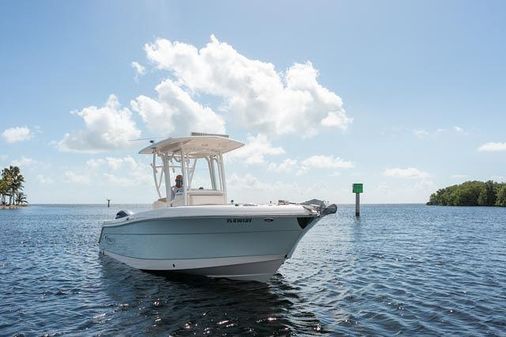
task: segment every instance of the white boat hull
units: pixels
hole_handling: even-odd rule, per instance
[[[184,207],[170,208],[140,213],[126,218],[120,221],[110,221],[103,225],[100,241],[101,252],[134,268],[152,271],[172,271],[207,276],[243,280],[266,281],[275,273],[285,260],[291,256],[298,242],[318,219],[314,214],[300,206],[255,206],[245,207],[221,206],[191,206],[192,216],[185,215]]]
[[[206,259],[176,260],[162,259],[164,260],[140,259],[127,257],[112,253],[104,250],[104,254],[113,258],[134,268],[149,271],[172,271],[215,278],[226,278],[236,280],[241,280],[265,282],[269,280],[282,264],[285,259],[278,256],[251,256],[228,258]],[[177,269],[173,266],[179,266]]]

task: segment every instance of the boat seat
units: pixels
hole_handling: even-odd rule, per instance
[[[175,199],[171,204],[167,203],[167,198],[161,198],[157,200],[153,203],[153,208],[156,209],[156,208],[169,207],[183,206],[184,204],[184,196],[182,195],[176,195],[176,197]]]
[[[167,202],[166,198],[161,198],[157,200],[156,200],[152,205],[154,209],[165,207],[167,207]]]
[[[223,192],[215,190],[201,189],[191,189],[187,192],[189,205],[221,205],[226,203],[225,196]]]
[[[215,190],[197,189],[192,189],[187,192],[188,196],[188,201],[189,205],[222,205],[226,203],[225,196],[223,192]],[[153,203],[153,208],[171,207],[169,206],[166,198],[160,198]],[[173,207],[182,206],[184,205],[184,195],[176,195],[176,197],[172,204]]]

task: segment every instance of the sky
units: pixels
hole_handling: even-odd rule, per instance
[[[226,133],[246,146],[226,156],[228,198],[241,202],[266,202],[281,199],[300,201],[315,198],[341,203],[353,203],[352,183],[364,183],[363,203],[424,203],[436,189],[470,180],[506,181],[506,4],[502,1],[326,1],[185,2],[151,1],[0,1],[0,168],[18,164],[25,177],[25,192],[30,203],[104,203],[108,197],[114,203],[150,203],[157,198],[149,165],[151,157],[136,154],[149,140],[188,135],[192,131]]]

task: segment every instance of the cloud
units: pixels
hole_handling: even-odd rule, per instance
[[[134,70],[136,75],[136,79],[141,76],[143,76],[146,72],[146,70],[144,66],[139,63],[135,61],[133,61],[132,63],[131,61],[131,66]]]
[[[419,191],[415,193],[422,193],[428,196],[434,189],[434,183],[431,179],[431,175],[428,173],[415,168],[412,167],[408,168],[391,168],[384,170],[383,175],[385,176],[399,179],[397,187],[393,186],[391,190],[396,192],[393,194],[389,192],[381,194],[381,198],[386,198],[397,201],[394,202],[406,202],[406,200],[402,201],[402,198],[396,200],[400,195],[412,193],[414,191]]]
[[[228,180],[228,184],[233,188],[240,190],[268,190],[273,189],[271,185],[260,181],[258,178],[248,173],[244,175],[238,175],[233,173]]]
[[[341,98],[317,82],[319,74],[310,62],[295,64],[283,72],[275,69],[273,64],[248,58],[240,54],[229,44],[218,41],[215,37],[211,36],[210,42],[200,50],[189,44],[160,39],[151,44],[145,44],[145,51],[148,58],[157,68],[169,71],[172,80],[168,80],[164,89],[157,88],[159,96],[157,101],[140,95],[135,102],[137,110],[150,126],[149,117],[162,116],[172,119],[176,113],[173,105],[184,99],[187,103],[180,113],[191,116],[217,121],[211,110],[191,101],[191,95],[209,95],[217,97],[221,101],[220,112],[235,124],[264,134],[277,135],[296,133],[308,136],[315,135],[321,126],[346,129],[352,120],[345,112]],[[152,109],[142,107],[142,103]],[[155,101],[162,106],[157,106]]]
[[[108,157],[96,159],[91,159],[86,162],[87,167],[92,170],[96,170],[100,168],[106,167],[114,171],[115,171],[123,167],[127,164],[132,168],[138,167],[136,161],[130,156],[128,156],[124,158],[116,157]]]
[[[228,180],[228,196],[236,202],[254,202],[265,203],[271,201],[275,202],[278,200],[288,200],[298,202],[314,198],[335,200],[337,190],[341,189],[339,187],[326,181],[320,182],[313,180],[310,181],[304,180],[302,184],[294,180],[287,182],[282,181],[277,177],[272,181],[264,181],[249,173],[243,174],[232,173]]]
[[[91,170],[96,170],[105,168],[110,170],[115,171],[122,169],[134,170],[143,165],[136,161],[132,156],[129,155],[124,157],[108,157],[92,159],[88,160],[86,163],[87,168]]]
[[[468,175],[462,174],[455,174],[451,175],[451,178],[456,179],[468,179],[469,177]]]
[[[260,192],[260,194],[263,194],[263,199],[265,202],[265,198],[272,198],[282,191],[291,191],[293,197],[293,190],[300,187],[295,183],[286,183],[278,181],[273,183],[261,181],[260,179],[253,175],[249,173],[239,175],[233,172],[227,181],[227,186],[231,189],[237,194],[241,194],[241,192],[246,191],[250,192],[253,191]],[[265,192],[269,192],[269,195],[265,195]]]
[[[330,155],[314,155],[302,160],[289,159],[291,158],[283,160],[280,164],[273,163],[269,163],[268,170],[279,173],[287,173],[293,171],[297,166],[298,168],[296,174],[300,175],[304,174],[310,170],[319,169],[340,169],[353,168],[354,164],[350,161],[343,160],[339,157],[335,157]],[[330,175],[335,176],[340,175],[340,172],[336,171]]]
[[[54,180],[50,177],[44,176],[46,175],[38,174],[36,177],[37,181],[41,184],[47,185],[45,184],[50,184],[54,183]]]
[[[274,163],[270,163],[268,166],[268,170],[279,173],[286,173],[292,171],[293,169],[297,164],[297,160],[290,159],[288,158],[278,164]]]
[[[506,151],[506,142],[502,143],[498,142],[490,142],[482,145],[478,148],[478,151],[485,152],[493,152]]]
[[[88,184],[93,181],[93,183],[102,186],[108,186],[112,185],[125,187],[130,186],[143,186],[152,182],[152,172],[149,165],[135,160],[132,156],[126,156],[124,157],[114,157],[94,158],[86,161],[85,168],[79,171],[73,171],[69,170],[64,173],[64,180],[69,183]]]
[[[384,176],[400,178],[405,178],[424,179],[430,177],[430,175],[426,172],[420,170],[416,168],[392,168],[386,169],[383,173]]]
[[[146,96],[142,95],[131,101],[131,105],[133,110],[138,112],[149,129],[159,135],[165,136],[177,130],[181,134],[187,135],[192,131],[214,133],[225,133],[225,120],[209,107],[204,106],[192,99],[191,95],[184,90],[172,80],[168,79],[160,83],[156,88],[159,97],[156,100]]]
[[[430,137],[434,137],[438,136],[442,134],[456,133],[462,135],[468,135],[468,133],[462,128],[458,126],[454,126],[450,128],[439,128],[435,130],[431,131],[430,131],[423,129],[418,129],[412,130],[412,133],[418,138],[422,139]]]
[[[414,130],[413,133],[416,137],[420,138],[424,138],[429,136],[430,135],[428,131],[421,129],[417,129],[419,130]]]
[[[340,158],[327,155],[314,155],[305,159],[300,162],[300,168],[297,174],[303,174],[312,169],[332,169],[353,168],[354,166],[351,161],[346,161]]]
[[[321,120],[321,124],[322,126],[331,127],[340,127],[349,123],[347,118],[345,114],[341,114],[334,112],[329,112],[327,116],[325,118]]]
[[[258,134],[257,136],[248,136],[246,145],[230,153],[227,157],[229,159],[242,159],[247,164],[261,164],[265,163],[265,156],[273,156],[282,154],[286,153],[282,147],[274,147],[271,143],[266,135],[262,134]]]
[[[33,134],[29,128],[25,126],[21,127],[16,127],[5,129],[2,133],[2,138],[8,143],[14,143],[28,140],[32,138]]]
[[[81,173],[73,172],[75,171],[67,170],[69,171],[65,171],[63,176],[65,182],[78,184],[87,185],[91,182],[91,178],[89,175]]]
[[[129,147],[133,144],[129,141],[138,137],[142,134],[132,119],[132,112],[127,108],[121,108],[116,95],[110,95],[107,101],[103,107],[90,106],[76,112],[71,113],[82,118],[85,124],[85,129],[68,133],[57,143],[57,147],[62,151],[90,152],[90,153]]]
[[[335,157],[328,155],[314,155],[300,161],[288,158],[278,164],[274,163],[269,163],[268,170],[279,173],[286,173],[291,172],[294,168],[298,167],[297,175],[303,174],[310,170],[315,169],[334,169],[353,168],[354,164],[350,161],[343,160],[339,157]],[[331,175],[336,176],[340,174],[339,172],[335,172]]]
[[[132,156],[127,156],[125,157],[108,157],[88,160],[86,164],[89,174],[97,179],[104,179],[105,183],[120,186],[133,186],[150,184],[152,180],[151,170],[149,165],[135,160]]]
[[[20,159],[12,160],[11,165],[13,166],[17,166],[21,168],[25,168],[32,165],[36,163],[36,161],[31,158],[26,157],[22,156]]]

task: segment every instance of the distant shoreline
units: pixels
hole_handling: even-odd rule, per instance
[[[29,205],[0,205],[0,209],[16,209],[26,207]]]
[[[500,183],[489,180],[485,182],[477,181],[467,181],[461,184],[449,186],[441,189],[431,195],[427,205],[434,206],[454,206],[493,207],[506,207],[506,183]]]

